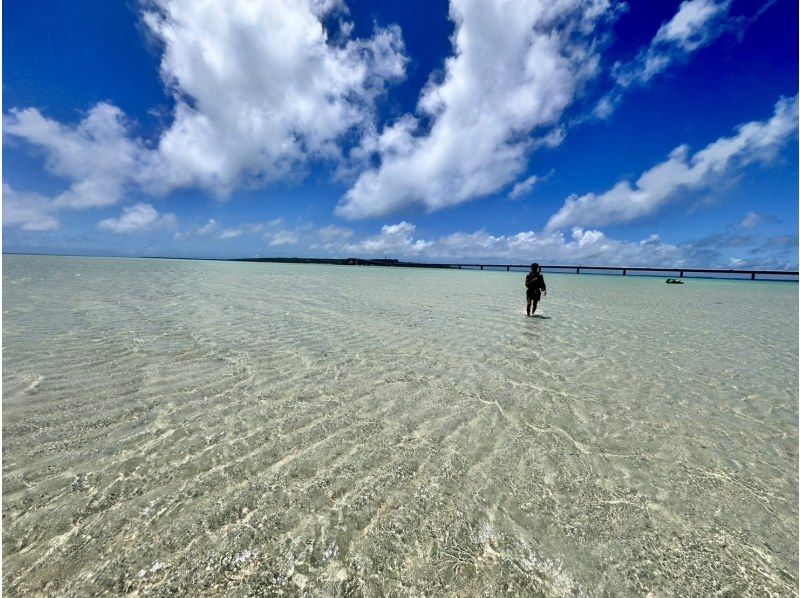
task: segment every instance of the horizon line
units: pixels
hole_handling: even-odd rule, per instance
[[[219,257],[137,256],[78,254],[62,253],[41,253],[3,251],[2,255],[24,255],[35,256],[136,259],[188,260],[205,261],[272,262],[276,263],[287,262],[302,262],[337,265],[348,265],[338,263],[353,260],[364,262],[371,262],[375,265],[386,267],[408,267],[419,266],[423,267],[482,268],[528,268],[529,264],[499,263],[480,263],[468,261],[460,262],[444,262],[404,261],[392,258],[369,258],[349,257],[345,258],[299,257]],[[612,270],[642,272],[678,272],[736,274],[746,275],[755,274],[782,276],[800,276],[800,270],[772,270],[756,268],[746,269],[707,268],[675,266],[667,267],[639,266],[618,266],[585,264],[565,265],[551,265],[543,264],[539,267],[560,270],[590,270]]]

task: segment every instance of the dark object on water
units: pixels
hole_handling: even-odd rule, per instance
[[[683,281],[676,279],[668,278],[666,281],[667,284],[684,284]]]

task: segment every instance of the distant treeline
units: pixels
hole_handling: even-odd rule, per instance
[[[340,259],[318,258],[294,258],[245,258],[235,259],[231,261],[256,262],[287,263],[340,265],[365,266],[415,267],[422,268],[443,268],[447,269],[455,267],[447,264],[435,264],[411,262],[403,262],[396,259],[372,259],[352,258]]]

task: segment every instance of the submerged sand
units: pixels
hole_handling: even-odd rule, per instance
[[[538,318],[525,319],[522,274],[508,273],[213,262],[5,256],[3,278],[3,584],[6,596],[168,595],[451,596],[542,595],[797,595],[798,300],[795,283],[693,280],[678,288],[652,278],[546,275],[549,291]]]

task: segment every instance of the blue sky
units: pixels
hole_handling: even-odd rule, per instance
[[[797,3],[786,0],[694,0],[663,2],[454,0],[450,2],[226,1],[154,0],[126,3],[91,1],[68,3],[52,1],[6,3],[3,9],[3,248],[7,252],[196,257],[307,256],[386,256],[423,261],[499,260],[650,266],[798,268]]]

